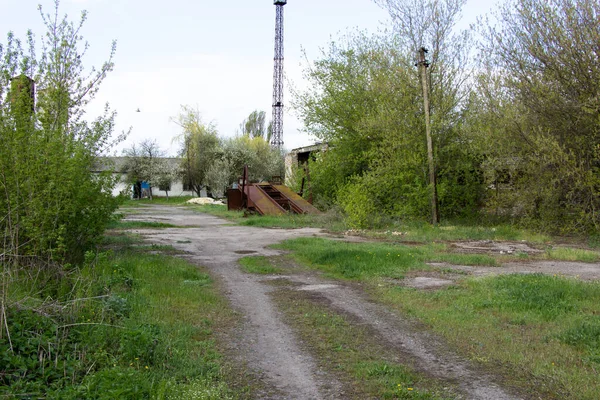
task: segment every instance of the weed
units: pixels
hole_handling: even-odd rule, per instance
[[[202,393],[208,398],[231,398],[232,394],[221,380],[219,357],[214,344],[213,329],[228,323],[232,317],[224,302],[213,287],[210,277],[184,261],[163,255],[149,254],[145,246],[127,247],[100,257],[93,254],[86,255],[86,265],[67,276],[72,283],[67,291],[60,288],[46,289],[44,293],[63,293],[63,302],[44,303],[29,297],[26,303],[20,299],[24,293],[31,293],[32,282],[27,279],[12,282],[6,323],[11,338],[0,337],[0,397],[10,397],[25,392],[31,397],[70,399],[129,399],[150,398],[160,393],[160,398],[185,398],[185,394]]]

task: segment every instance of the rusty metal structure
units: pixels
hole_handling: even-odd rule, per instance
[[[272,182],[250,183],[248,179],[248,167],[246,166],[243,173],[236,188],[229,189],[227,193],[227,202],[229,210],[238,210],[243,209],[263,215],[282,215],[287,213],[302,214],[320,214],[319,210],[288,187],[277,182]]]

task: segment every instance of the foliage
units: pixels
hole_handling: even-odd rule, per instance
[[[109,60],[99,69],[86,73],[81,59],[87,45],[83,45],[79,32],[86,19],[84,12],[78,25],[58,17],[58,2],[55,3],[56,13],[45,14],[39,9],[48,32],[42,38],[42,54],[36,57],[33,33],[27,33],[27,50],[13,33],[9,33],[6,46],[0,46],[0,195],[0,228],[4,234],[1,253],[16,263],[24,256],[38,256],[46,259],[79,261],[84,253],[99,237],[119,201],[110,195],[115,182],[109,174],[95,175],[91,173],[96,157],[110,148],[115,114],[106,107],[103,115],[89,123],[84,119],[85,107],[98,90],[99,85],[113,68],[112,59],[116,46],[113,42]],[[37,96],[35,103],[32,96],[35,92]]]
[[[152,188],[157,186],[161,190],[168,192],[175,174],[168,162],[165,158],[166,152],[161,149],[155,140],[146,139],[137,144],[134,143],[130,148],[124,150],[123,154],[127,157],[125,167],[127,174],[127,182],[133,185],[143,182],[148,182],[150,185],[150,197],[152,197]]]
[[[263,111],[254,110],[240,125],[240,128],[242,136],[247,136],[251,138],[259,137],[265,139],[268,143],[270,140],[271,132],[266,130],[265,123],[266,113]]]
[[[145,253],[141,250],[121,248],[116,254],[88,253],[86,266],[69,274],[55,290],[64,293],[59,300],[42,300],[34,294],[27,301],[27,307],[14,296],[20,291],[30,292],[38,290],[27,274],[15,275],[8,306],[6,324],[11,335],[0,338],[0,397],[14,398],[26,393],[28,397],[39,397],[61,399],[96,399],[189,398],[204,392],[210,398],[232,398],[232,393],[221,380],[218,354],[213,343],[212,331],[228,321],[230,315],[208,276],[187,262],[162,255]]]
[[[496,16],[500,23],[495,26],[489,23],[481,28],[484,39],[482,47],[484,73],[479,77],[477,90],[473,97],[470,121],[473,133],[473,144],[484,157],[483,166],[487,182],[494,190],[489,193],[489,204],[498,211],[517,217],[526,225],[550,231],[575,232],[587,232],[600,229],[600,218],[598,212],[600,205],[600,151],[600,122],[598,118],[600,82],[600,67],[594,50],[600,43],[600,7],[597,2],[588,0],[512,0],[501,6]]]
[[[182,167],[182,173],[184,181],[188,182],[199,196],[201,188],[207,188],[208,193],[214,196],[221,196],[228,186],[237,181],[243,171],[244,166],[248,164],[251,181],[268,180],[273,176],[281,174],[283,158],[281,153],[277,150],[272,148],[264,137],[256,132],[227,139],[220,138],[216,129],[212,124],[204,124],[198,111],[184,105],[181,113],[176,122],[182,127],[183,132],[179,139],[182,147],[180,153],[183,158]]]
[[[199,197],[201,194],[201,190],[208,185],[207,179],[207,175],[211,167],[219,157],[220,153],[220,143],[216,127],[211,123],[205,124],[202,119],[199,111],[187,106],[182,106],[182,109],[178,117],[174,120],[182,129],[182,133],[179,138],[180,146],[180,156],[183,158],[181,166],[181,172],[184,183],[188,185]]]
[[[271,147],[265,139],[261,137],[236,136],[236,137],[221,140],[221,146],[219,156],[214,161],[207,174],[207,185],[214,189],[217,193],[221,193],[233,183],[238,181],[243,172],[244,166],[248,165],[249,177],[250,181],[256,182],[261,181],[268,181],[274,176],[280,175],[283,167],[283,155],[276,149]]]
[[[395,216],[403,218],[425,218],[429,210],[426,148],[422,104],[418,100],[422,93],[417,72],[413,65],[414,53],[402,49],[403,38],[399,35],[377,36],[369,37],[363,34],[354,34],[341,41],[331,44],[328,51],[305,72],[311,87],[296,97],[294,104],[304,120],[307,131],[329,144],[328,150],[319,154],[314,162],[309,164],[311,180],[317,204],[340,204],[348,215],[351,225],[360,227],[376,225],[382,216]],[[433,55],[433,62],[429,71],[435,74],[434,80],[443,77],[446,90],[432,92],[432,113],[437,163],[440,205],[443,217],[472,214],[479,204],[481,188],[476,158],[466,151],[459,117],[462,94],[460,75],[455,65],[460,54],[450,57],[443,47],[444,43],[436,43],[439,48]],[[449,25],[454,14],[447,17]]]

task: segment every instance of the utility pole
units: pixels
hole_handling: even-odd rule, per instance
[[[433,153],[433,147],[431,134],[430,111],[428,79],[427,78],[427,69],[430,64],[426,59],[425,56],[428,51],[426,48],[422,47],[419,51],[419,56],[417,64],[420,70],[423,90],[424,109],[425,115],[426,134],[429,170],[429,182],[432,211],[432,223],[434,226],[438,224],[440,220],[439,216],[437,195],[435,167]]]

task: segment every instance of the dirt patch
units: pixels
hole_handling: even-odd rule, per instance
[[[510,262],[498,267],[472,266],[455,265],[444,263],[428,263],[431,266],[453,270],[475,276],[482,276],[508,274],[529,274],[540,273],[544,274],[570,277],[588,281],[595,280],[600,280],[600,264],[596,263],[571,262],[561,261],[532,261],[530,262]]]
[[[524,242],[498,242],[490,240],[480,240],[478,241],[454,242],[451,244],[455,251],[466,253],[491,254],[517,254],[521,253],[528,254],[537,254],[543,252],[543,250],[537,249],[530,246]]]
[[[409,287],[420,289],[437,289],[449,286],[454,284],[454,280],[443,279],[431,277],[416,277],[412,278],[408,278],[403,281],[403,285]]]

